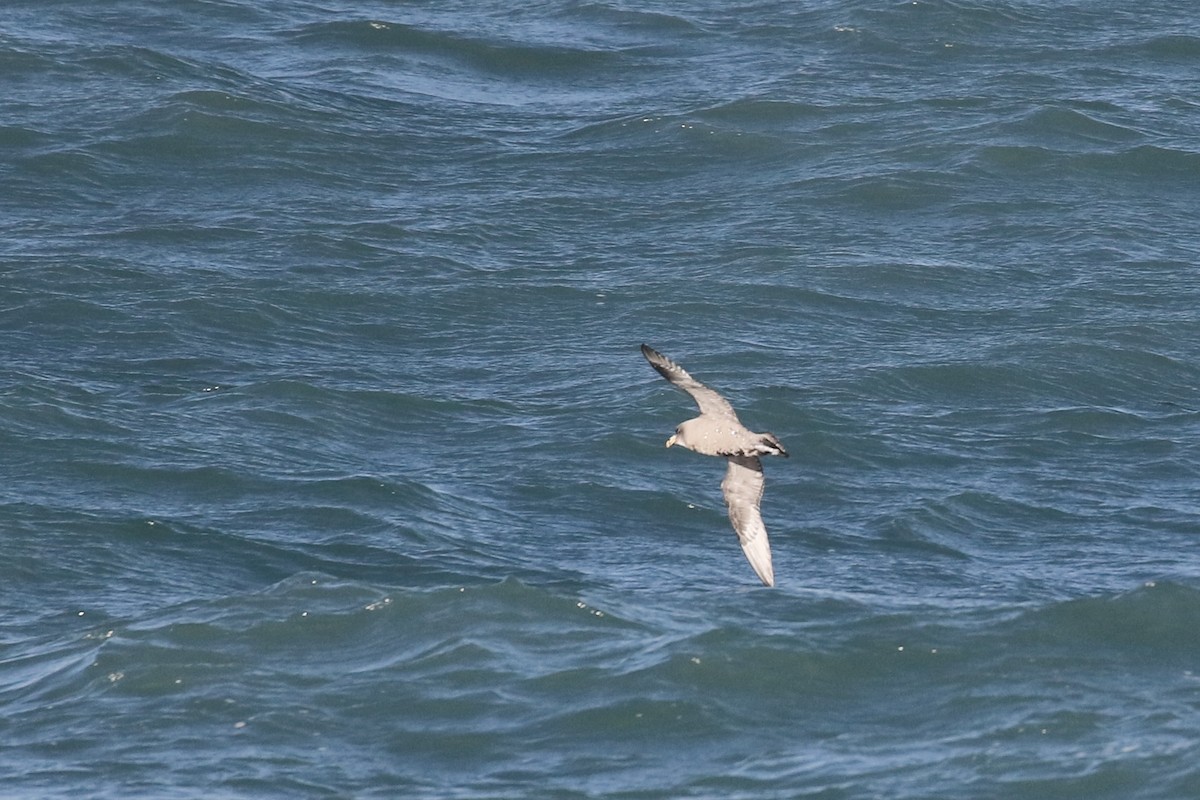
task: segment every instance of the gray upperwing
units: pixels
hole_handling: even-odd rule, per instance
[[[691,395],[697,404],[701,413],[727,417],[737,421],[737,414],[727,400],[715,391],[695,379],[680,366],[664,355],[642,343],[641,352],[655,370],[674,385]]]
[[[731,522],[738,536],[740,545],[752,567],[765,585],[774,587],[774,575],[768,537],[759,509],[764,483],[761,461],[756,457],[731,456],[727,458],[727,472],[721,486]]]

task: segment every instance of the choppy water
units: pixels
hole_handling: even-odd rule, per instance
[[[1183,798],[1200,796],[1200,363],[1200,93],[1200,16],[1185,4],[1096,2],[484,3],[131,0],[115,3],[7,2],[0,22],[0,797],[852,798]],[[661,445],[692,407],[640,359],[645,340],[728,394],[752,428],[777,432],[794,457],[768,462],[764,502],[779,588],[760,588],[728,526],[718,488],[723,464]]]

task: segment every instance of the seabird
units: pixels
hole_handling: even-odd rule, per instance
[[[676,444],[701,454],[727,458],[727,470],[721,486],[731,522],[744,552],[752,567],[765,585],[774,586],[774,577],[768,538],[759,510],[764,483],[763,469],[759,456],[768,455],[789,456],[783,446],[773,434],[752,432],[743,426],[729,402],[719,394],[693,378],[680,365],[643,343],[640,350],[653,368],[671,383],[691,395],[699,407],[700,415],[677,426],[673,435],[665,443],[668,448]]]

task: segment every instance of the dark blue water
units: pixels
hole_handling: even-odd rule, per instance
[[[847,798],[1183,798],[1200,796],[1200,92],[1200,14],[1180,4],[1095,2],[485,3],[132,0],[111,3],[7,2],[0,16],[0,797]],[[739,550],[719,493],[724,463],[661,445],[694,407],[640,358],[646,341],[728,396],[751,429],[775,431],[793,456],[768,462],[763,506],[779,586],[762,588]]]

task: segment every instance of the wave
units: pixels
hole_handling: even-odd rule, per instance
[[[571,46],[557,43],[531,44],[498,38],[484,38],[460,32],[430,29],[410,24],[386,21],[337,21],[309,24],[294,32],[293,40],[308,45],[343,45],[393,53],[407,57],[421,57],[464,64],[476,70],[507,75],[524,75],[561,80],[573,75],[586,75],[596,70],[610,68],[620,61],[621,55],[606,49]]]
[[[34,747],[71,729],[75,746],[119,759],[134,745],[111,733],[149,726],[158,741],[183,748],[198,735],[244,736],[302,764],[317,734],[327,747],[350,747],[363,758],[388,753],[391,773],[404,767],[454,772],[458,783],[486,782],[493,787],[602,780],[627,785],[638,774],[654,774],[664,787],[818,787],[841,780],[870,783],[875,770],[862,770],[862,758],[878,764],[881,777],[894,756],[919,783],[947,768],[961,781],[985,780],[1002,759],[1008,780],[1039,788],[1053,775],[1085,777],[1112,763],[1160,786],[1145,770],[1191,737],[1197,722],[1176,701],[1192,690],[1188,671],[1200,652],[1191,633],[1200,621],[1200,590],[1162,582],[1125,593],[1053,602],[1033,608],[933,608],[920,604],[901,610],[818,594],[694,598],[658,607],[624,596],[612,605],[516,580],[423,588],[342,580],[317,572],[299,572],[261,591],[172,604],[131,617],[104,619],[56,641],[44,638],[0,662],[0,693],[11,710],[38,708],[38,725],[24,728],[19,744]],[[1118,745],[1164,714],[1175,718],[1174,733],[1162,731],[1129,750]],[[675,749],[711,754],[667,772],[644,770]],[[921,740],[928,757],[889,745],[901,731]],[[208,744],[188,763],[225,750]],[[599,746],[606,756],[595,764],[585,755]],[[1105,759],[1094,749],[1112,746]]]

